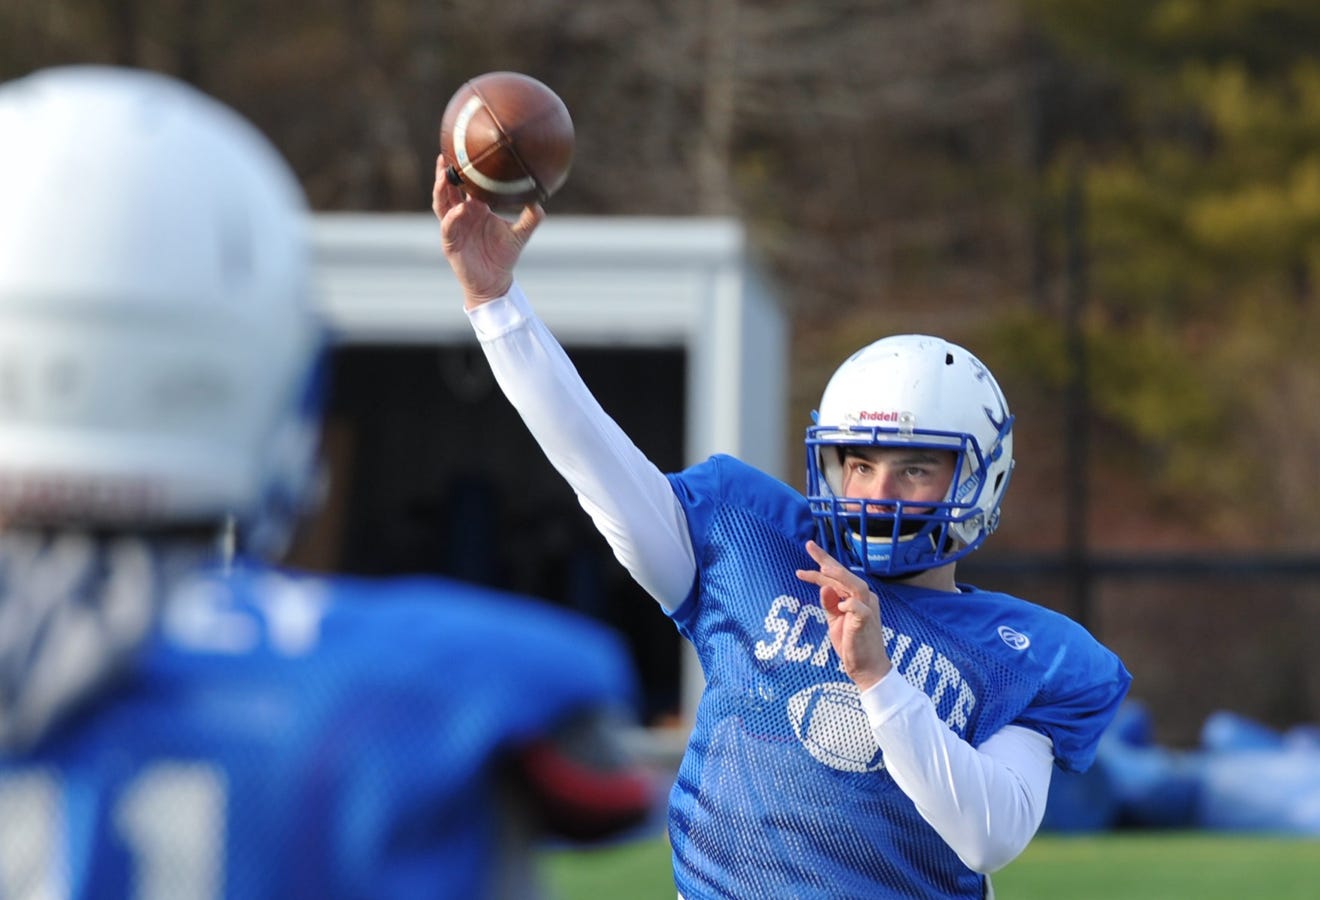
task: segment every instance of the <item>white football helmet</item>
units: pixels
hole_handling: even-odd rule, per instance
[[[310,302],[312,276],[305,196],[289,167],[269,142],[240,115],[179,81],[142,71],[90,66],[49,69],[0,86],[0,353],[0,520],[41,525],[204,525],[232,518],[256,546],[284,535],[312,485],[320,408],[318,374],[323,334]]]
[[[808,500],[821,542],[855,572],[880,577],[900,577],[953,562],[977,548],[998,525],[1001,503],[1012,472],[1012,417],[998,384],[983,363],[963,348],[934,336],[902,335],[881,339],[855,353],[836,370],[826,387],[813,426],[806,429]],[[948,449],[956,454],[955,476],[943,503],[913,505],[894,498],[866,500],[842,496],[842,449],[850,446]]]

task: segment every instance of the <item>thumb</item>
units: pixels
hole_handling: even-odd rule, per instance
[[[521,245],[525,245],[530,239],[532,234],[545,217],[545,210],[541,204],[537,203],[524,207],[517,219],[511,226],[511,232]]]

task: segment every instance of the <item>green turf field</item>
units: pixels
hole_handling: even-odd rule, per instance
[[[1128,832],[1084,837],[1039,836],[1019,859],[994,876],[997,900],[1247,900],[1260,897],[1275,900],[1314,900],[1320,896],[1320,840],[1226,836],[1216,834]],[[551,853],[547,857],[547,873],[554,900],[603,900],[616,897],[634,900],[673,900],[675,893],[670,875],[668,846],[663,836],[652,840],[604,850]]]

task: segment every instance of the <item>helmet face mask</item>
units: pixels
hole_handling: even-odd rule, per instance
[[[1003,395],[987,368],[964,349],[935,337],[904,335],[882,339],[856,353],[839,367],[827,386],[814,425],[807,429],[807,498],[820,541],[856,573],[883,578],[900,578],[952,563],[976,549],[998,525],[1001,502],[1012,472],[1012,419]],[[916,501],[893,498],[846,497],[843,493],[843,459],[848,448],[919,449],[952,452],[954,477],[942,499]]]

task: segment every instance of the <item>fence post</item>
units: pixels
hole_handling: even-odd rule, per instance
[[[1092,580],[1088,527],[1090,499],[1089,470],[1090,375],[1084,323],[1088,289],[1087,278],[1085,176],[1081,162],[1075,162],[1071,170],[1065,203],[1066,285],[1064,317],[1065,333],[1071,364],[1066,393],[1064,423],[1065,471],[1064,499],[1067,576],[1077,620],[1094,633],[1097,627],[1092,602]]]

